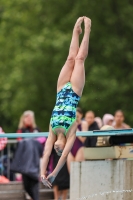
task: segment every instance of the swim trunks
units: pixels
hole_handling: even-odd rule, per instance
[[[69,82],[65,84],[65,85],[61,90],[61,91],[57,93],[56,105],[55,106],[53,110],[50,122],[53,131],[56,135],[55,130],[57,128],[63,128],[65,131],[65,136],[68,131],[68,130],[75,121],[76,119],[76,108],[80,99],[80,97],[73,91],[72,86],[70,82]]]

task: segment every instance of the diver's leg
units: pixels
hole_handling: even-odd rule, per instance
[[[79,48],[79,35],[82,31],[81,26],[81,24],[84,18],[82,17],[81,17],[76,21],[73,31],[72,38],[71,42],[68,56],[66,61],[59,75],[58,81],[57,84],[57,91],[58,93],[67,82],[70,82],[71,77],[73,70],[75,62],[75,59],[77,55]]]
[[[84,63],[86,58],[88,54],[89,38],[90,35],[91,21],[89,18],[85,17],[84,16],[84,21],[85,27],[84,36],[78,52],[77,56],[76,56],[74,69],[72,73],[70,83],[71,81],[73,89],[80,97],[82,94],[83,89],[85,82],[85,74]]]

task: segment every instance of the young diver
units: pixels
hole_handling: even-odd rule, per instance
[[[84,63],[86,58],[88,54],[89,39],[91,28],[91,20],[86,17],[79,17],[74,27],[68,56],[64,66],[61,71],[58,79],[57,88],[57,95],[56,104],[53,110],[51,118],[48,138],[46,143],[42,162],[41,171],[41,179],[44,185],[50,188],[52,187],[52,183],[60,170],[66,161],[69,153],[70,152],[76,138],[77,123],[76,122],[76,108],[82,94],[85,82],[85,74]],[[56,167],[52,173],[46,177],[46,171],[49,160],[53,146],[59,156],[61,156]],[[82,32],[81,25],[84,21],[84,35],[80,47],[79,46],[79,36]]]

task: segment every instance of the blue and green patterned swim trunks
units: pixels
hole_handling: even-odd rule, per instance
[[[53,110],[50,122],[53,132],[55,133],[54,129],[55,130],[57,128],[64,128],[65,130],[65,135],[68,131],[68,130],[75,121],[76,119],[76,108],[80,99],[80,97],[73,91],[72,86],[70,82],[68,82],[61,90],[61,91],[57,93],[56,105],[55,106]]]

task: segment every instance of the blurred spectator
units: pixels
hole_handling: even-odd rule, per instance
[[[88,136],[86,137],[85,138],[85,139],[84,145],[85,146],[80,148],[78,152],[77,153],[76,159],[74,160],[79,161],[83,161],[85,160],[84,155],[84,147],[88,147],[91,147],[96,146],[97,141],[97,137],[90,137]],[[85,119],[88,124],[88,131],[99,130],[99,128],[95,120],[95,115],[93,111],[88,111],[85,115]]]
[[[70,152],[67,159],[68,169],[70,173],[70,166],[71,162],[77,159],[76,157],[77,155],[78,150],[82,147],[84,143],[86,138],[84,137],[83,137],[79,136],[81,137],[76,137],[76,139],[73,146],[71,150],[71,154]],[[82,109],[78,107],[76,113],[76,120],[78,125],[77,127],[77,131],[88,131],[88,123],[84,120],[82,120],[83,116],[83,114]],[[78,159],[80,159],[79,156]]]
[[[4,173],[5,175],[4,169],[5,171],[4,167],[5,169],[4,163],[5,165],[4,159],[5,161],[5,156],[3,155],[1,156],[0,154],[0,183],[8,183],[9,181],[6,177],[2,175]],[[1,151],[6,147],[7,143],[7,138],[6,137],[4,138],[0,138],[0,151]],[[0,126],[0,134],[4,134],[4,132],[2,128]],[[7,175],[7,172],[6,173]]]
[[[87,113],[86,111],[85,118],[86,122],[87,120],[88,126],[88,130],[91,131],[95,130],[99,130],[98,124],[96,123],[95,119],[95,115],[93,111],[88,111]],[[84,146],[89,147],[95,146],[97,142],[97,137],[90,137],[88,136],[85,141]]]
[[[7,138],[6,137],[4,138],[0,138],[0,151],[4,149],[6,147],[7,143]],[[4,134],[4,132],[2,128],[0,126],[0,134]]]
[[[17,133],[27,133],[40,132],[40,130],[37,126],[35,120],[34,112],[30,110],[28,110],[23,113],[20,119],[19,125],[18,128]],[[28,176],[28,174],[26,173],[22,173],[24,187],[27,193],[26,192],[26,197],[27,199],[31,199],[32,196],[32,199],[34,200],[38,200],[39,198],[39,179],[37,178],[36,179],[32,176]],[[31,163],[34,159],[35,158],[28,159],[26,156],[25,161],[25,169],[29,164],[34,167],[28,170],[31,171],[36,168],[37,171],[38,169],[38,176],[39,178],[39,162],[38,164],[34,162],[35,163]],[[25,151],[28,152],[29,150],[29,156],[32,155],[37,152],[31,152],[33,151],[32,147],[33,143],[32,140],[28,140],[29,146],[25,147],[26,148]],[[43,138],[41,138],[35,139],[43,145],[44,145],[46,139],[45,137],[43,143],[42,141]],[[20,147],[25,144],[25,140],[23,144],[22,141],[18,146],[18,148],[22,148]],[[39,150],[39,146],[36,140],[36,142],[35,142],[33,142],[37,145],[33,147],[36,148],[38,147]],[[18,156],[18,154],[17,153],[18,158],[19,156],[22,157],[22,155],[23,157],[23,152],[19,151],[19,154],[22,154]],[[20,172],[21,174],[21,169],[17,170],[19,171],[16,170],[16,172]],[[17,162],[17,159],[14,159],[16,160],[12,163]],[[22,138],[18,138],[18,140],[22,140]],[[14,170],[14,166],[16,165],[12,165]],[[35,159],[40,159],[39,157]],[[31,196],[31,197],[28,196],[28,194]],[[38,160],[37,161],[38,163]],[[18,174],[17,175],[18,177]],[[37,174],[36,176],[37,177]]]
[[[40,130],[37,126],[35,121],[34,112],[29,110],[27,111],[25,111],[20,118],[19,124],[18,128],[17,133],[27,133],[32,132],[30,133],[36,132],[40,132]],[[21,138],[17,139],[20,140],[21,140]]]
[[[105,114],[103,117],[103,125],[107,125],[112,126],[114,120],[114,116],[110,114]]]
[[[62,199],[65,200],[67,199],[69,187],[70,187],[70,178],[69,173],[67,167],[67,163],[65,163],[61,170],[59,172],[54,181],[52,185],[53,185],[54,196],[54,200]],[[53,157],[53,168],[55,168],[60,158],[57,154],[55,150],[53,148],[53,153],[52,151]]]
[[[114,124],[113,125],[115,129],[127,129],[131,127],[125,123],[124,122],[125,119],[124,114],[122,110],[118,110],[115,112],[114,119]]]
[[[26,199],[40,200],[39,199],[39,183],[40,165],[40,158],[42,157],[43,153],[43,145],[38,141],[34,139],[27,139],[25,140],[19,141],[17,147],[13,160],[11,164],[11,171],[15,172],[20,173],[22,174],[23,178],[24,187],[29,196],[26,195]]]
[[[88,125],[89,128],[87,129],[92,130],[93,128],[93,130],[98,127],[97,123],[95,121],[95,113],[92,111],[87,111],[85,115],[85,120],[87,121]]]
[[[102,126],[103,125],[102,120],[100,117],[95,117],[95,120],[99,128],[99,130]]]

